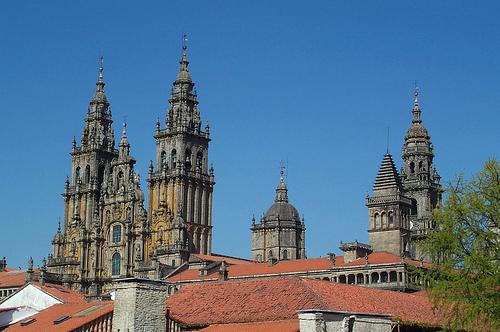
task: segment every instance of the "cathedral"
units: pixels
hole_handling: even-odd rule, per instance
[[[208,123],[203,129],[198,107],[196,91],[189,71],[185,45],[184,44],[178,74],[172,86],[167,116],[163,126],[158,120],[154,136],[156,143],[156,164],[150,163],[147,181],[148,185],[148,198],[146,207],[138,173],[134,170],[135,160],[131,154],[125,123],[116,149],[110,105],[106,96],[101,59],[95,93],[89,105],[80,142],[73,139],[71,154],[72,158],[72,177],[66,179],[63,195],[64,201],[64,223],[59,226],[52,242],[52,250],[47,263],[47,272],[62,284],[89,294],[100,294],[115,277],[133,276],[159,278],[169,270],[186,261],[190,253],[207,254],[211,252],[212,225],[212,194],[215,182],[213,166],[208,167],[208,148],[210,140],[210,133]]]
[[[188,69],[187,46],[183,45],[179,71],[172,86],[167,115],[164,123],[157,122],[154,137],[156,143],[155,162],[150,162],[147,178],[148,191],[147,202],[141,188],[139,176],[134,169],[135,162],[127,136],[127,123],[123,124],[121,136],[116,148],[111,109],[105,91],[102,58],[100,63],[95,93],[90,102],[80,140],[73,139],[71,153],[71,177],[66,178],[63,195],[64,205],[63,224],[59,226],[52,242],[52,249],[46,265],[47,271],[53,281],[91,295],[98,295],[111,289],[113,280],[125,277],[161,279],[190,262],[193,255],[216,257],[212,253],[212,198],[215,181],[213,166],[208,161],[210,130],[208,124],[202,126],[195,86]],[[419,242],[433,226],[432,211],[441,204],[440,178],[433,163],[433,146],[428,132],[422,122],[417,90],[412,112],[412,122],[404,139],[402,157],[403,165],[399,173],[389,152],[384,155],[373,188],[373,194],[367,197],[369,245],[355,242],[340,245],[346,253],[345,260],[374,252],[387,252],[393,255],[418,259],[426,259],[420,249]],[[299,212],[289,201],[288,191],[282,168],[273,204],[257,222],[254,217],[251,225],[252,239],[251,254],[253,262],[273,262],[306,259],[305,223]],[[226,266],[223,260],[220,268],[224,275]]]

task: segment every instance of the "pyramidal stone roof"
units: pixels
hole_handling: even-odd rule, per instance
[[[384,156],[384,157],[380,166],[379,171],[374,184],[373,189],[374,191],[386,189],[398,189],[402,192],[402,187],[401,180],[397,171],[393,160],[391,154],[387,153]]]

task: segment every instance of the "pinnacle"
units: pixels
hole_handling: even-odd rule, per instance
[[[402,192],[402,187],[401,180],[397,171],[393,160],[391,154],[387,153],[384,156],[384,157],[380,166],[379,171],[377,176],[373,187],[374,191],[383,189],[387,189],[391,188],[398,189]]]

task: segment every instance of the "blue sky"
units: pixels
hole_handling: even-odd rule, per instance
[[[210,121],[212,138],[209,157],[215,164],[216,178],[213,217],[214,228],[213,247],[215,252],[246,257],[250,255],[250,224],[253,213],[258,216],[272,204],[281,160],[287,163],[290,201],[304,214],[307,228],[306,243],[309,258],[338,250],[339,240],[367,241],[367,210],[363,202],[373,183],[386,146],[386,131],[390,127],[389,148],[399,167],[402,141],[410,122],[414,81],[420,85],[422,116],[435,144],[435,163],[445,183],[461,172],[468,176],[479,170],[486,159],[499,154],[500,92],[500,5],[494,1],[223,1],[5,1],[0,4],[0,159],[0,205],[0,256],[7,256],[8,265],[26,267],[26,257],[32,255],[37,263],[50,252],[50,243],[63,209],[62,193],[65,177],[70,171],[70,149],[73,136],[80,137],[88,104],[95,88],[98,57],[104,54],[106,90],[113,112],[115,130],[120,130],[123,119],[127,117],[129,138],[145,192],[148,161],[154,157],[154,123],[165,116],[171,84],[178,70],[182,33],[188,33],[190,70],[197,87],[202,119]]]

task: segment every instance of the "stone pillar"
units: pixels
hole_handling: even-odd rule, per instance
[[[114,286],[116,292],[115,295],[112,332],[156,331],[161,332],[166,330],[166,313],[165,302],[167,295],[167,286],[163,282],[146,279],[130,278],[120,279],[115,281]]]
[[[300,331],[309,332],[322,332],[326,331],[326,325],[322,313],[299,313],[298,316],[299,317]]]

